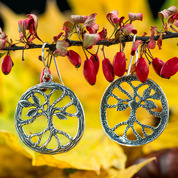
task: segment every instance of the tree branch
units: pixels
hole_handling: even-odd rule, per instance
[[[24,50],[31,49],[42,48],[42,45],[36,44],[31,44],[30,43],[29,48],[24,48],[24,46],[17,46],[15,45],[11,47],[5,47],[2,49],[0,50],[14,50],[12,51],[19,50]],[[118,37],[118,39],[111,39],[110,41],[106,40],[99,41],[96,45],[100,45],[109,46],[117,44],[121,42],[121,41]],[[178,38],[178,33],[168,32],[167,31],[166,35],[162,35],[162,40],[172,38]],[[83,42],[81,41],[76,41],[68,39],[66,40],[69,44],[69,46],[82,46]],[[146,37],[138,36],[137,35],[136,40],[143,40],[141,41],[145,42],[149,41],[150,37],[151,36],[144,36]],[[131,36],[122,36],[124,37],[122,41],[122,42],[132,42],[133,40],[133,36],[129,35]],[[53,51],[54,49],[55,51],[56,45],[54,44],[48,44],[44,47],[47,48],[48,48]],[[158,36],[154,36],[154,40],[157,41],[160,35],[156,35]]]

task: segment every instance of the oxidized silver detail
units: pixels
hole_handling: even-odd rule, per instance
[[[139,81],[135,75],[131,75],[127,76],[124,76],[117,79],[112,83],[108,87],[104,93],[101,103],[100,110],[100,116],[102,125],[104,130],[109,137],[118,143],[123,145],[130,146],[139,146],[150,142],[157,138],[161,134],[165,128],[167,124],[169,116],[169,110],[167,100],[165,95],[160,87],[156,83],[149,79],[148,80],[135,86],[131,83],[134,81]],[[118,123],[112,129],[108,124],[107,117],[107,108],[117,108],[117,111],[124,111],[127,107],[131,108],[130,116],[126,121]],[[159,124],[155,127],[148,125],[143,124],[137,120],[136,116],[136,112],[139,107],[145,108],[149,113],[151,115],[160,118]],[[113,91],[117,87],[122,93],[126,94],[129,99],[123,99],[114,94]],[[133,126],[134,122],[135,122],[141,126],[144,137],[141,137],[137,132]],[[125,82],[128,83],[133,90],[133,96],[120,85]],[[137,139],[135,140],[129,140],[126,135],[129,128],[131,128],[133,132]],[[122,136],[117,135],[114,131],[118,128],[123,125],[127,125],[126,126],[125,130]],[[157,108],[156,104],[152,100],[160,100],[162,107],[162,111],[158,112],[151,110]],[[149,86],[143,92],[142,98],[138,93],[139,88],[146,85]],[[113,96],[117,101],[117,103],[113,105],[108,104],[108,99]],[[153,131],[151,135],[148,135],[145,130],[145,128],[149,128]],[[153,94],[151,94],[151,90],[155,90]],[[136,101],[136,97],[138,97],[140,101]]]
[[[35,151],[44,154],[54,154],[66,152],[73,148],[77,144],[81,138],[83,134],[84,130],[84,112],[81,104],[79,100],[75,94],[68,88],[57,83],[55,83],[50,80],[49,82],[44,82],[37,85],[27,90],[21,97],[17,105],[15,116],[15,124],[17,132],[22,141],[30,148]],[[60,119],[67,119],[66,115],[67,116],[74,117],[78,120],[78,129],[76,134],[73,138],[67,133],[61,130],[56,129],[53,122],[53,117],[51,117],[55,115]],[[24,132],[23,126],[32,123],[41,115],[44,115],[47,119],[47,127],[41,132],[35,133],[28,135]],[[61,96],[54,101],[51,106],[49,101],[51,96],[57,90],[61,90],[62,92]],[[72,101],[62,107],[55,107],[55,105],[63,100],[65,96],[69,96]],[[23,108],[27,108],[33,106],[33,108],[29,110],[27,114],[31,119],[23,120],[21,117]],[[39,145],[43,134],[48,131],[51,131],[48,139],[43,145]],[[50,141],[51,141],[52,137],[55,137],[57,141],[57,147],[53,149],[47,148]],[[61,144],[57,134],[61,134],[65,136],[65,137],[69,139],[68,143],[64,145]],[[40,101],[38,97],[33,94],[38,93],[45,97],[45,102],[40,106]],[[76,113],[70,113],[65,110],[72,105],[74,105],[76,109]],[[39,139],[34,143],[31,139],[37,135]],[[51,89],[51,92],[48,94],[42,91],[45,89]],[[28,101],[31,96],[33,100],[33,102]],[[44,106],[47,105],[47,109],[45,111]],[[39,112],[40,109],[43,112]]]

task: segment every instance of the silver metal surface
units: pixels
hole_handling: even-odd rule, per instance
[[[84,112],[81,104],[79,100],[75,94],[68,88],[57,83],[53,83],[50,78],[50,82],[44,82],[33,87],[27,90],[21,97],[17,105],[15,116],[15,124],[17,132],[22,141],[30,148],[35,151],[44,154],[54,154],[66,152],[73,148],[77,144],[81,138],[83,134],[84,130]],[[76,134],[73,138],[67,133],[63,131],[56,128],[53,122],[53,116],[55,116],[59,119],[63,120],[68,119],[67,116],[76,118],[78,121],[78,129]],[[25,132],[23,126],[33,123],[39,116],[45,116],[47,119],[47,127],[43,131],[36,133],[32,133],[28,136]],[[59,90],[63,93],[50,105],[50,98],[56,90]],[[60,107],[56,105],[63,100],[66,96],[70,97],[71,101],[64,106]],[[53,149],[47,148],[53,136],[57,141],[57,147]],[[69,141],[66,145],[62,145],[59,138],[58,139],[58,134],[65,136]],[[42,135],[49,131],[50,133],[49,137],[44,144],[41,144]],[[22,118],[22,112],[24,108],[29,109],[26,115],[30,118],[25,120]],[[45,99],[44,103],[40,105],[40,99],[34,94],[36,93],[41,94]],[[73,105],[76,109],[76,112],[71,114],[67,110],[68,106],[69,107]],[[43,89],[51,89],[50,93],[46,94]],[[32,139],[34,137],[38,138],[37,142],[33,142]],[[32,98],[32,102],[30,102],[30,98]]]
[[[149,79],[145,82],[140,82],[137,86],[133,85],[133,81],[139,81],[135,75],[128,75],[117,79],[112,83],[108,87],[104,93],[101,103],[100,110],[100,116],[102,125],[104,130],[109,137],[118,143],[123,145],[130,146],[137,146],[145,144],[150,142],[157,138],[161,134],[165,128],[167,124],[169,116],[169,110],[167,100],[165,95],[160,87],[156,83]],[[154,116],[160,119],[159,123],[156,127],[148,125],[142,124],[136,117],[136,110],[141,107],[146,109],[150,115]],[[107,109],[116,109],[118,113],[118,123],[114,127],[110,128],[108,121],[109,115],[107,115]],[[119,112],[125,111],[130,106],[130,114],[129,118],[125,121],[119,123]],[[113,91],[116,87],[118,89],[128,97],[128,99],[124,99],[120,98],[115,94],[114,95]],[[133,96],[120,85],[123,83],[128,83],[133,90]],[[133,133],[137,138],[133,140],[127,138],[127,132],[130,127],[132,129]],[[116,128],[117,129],[124,124],[126,127],[122,136],[115,133]],[[141,128],[144,136],[142,137],[139,135],[134,127],[134,123],[137,123]],[[160,100],[161,105],[163,110],[160,112],[153,110],[157,108],[156,104],[155,104],[154,100]],[[108,104],[108,100],[111,97],[116,98],[117,102],[115,105]],[[147,86],[147,87],[143,92],[143,96],[138,95],[138,89]],[[148,135],[144,129],[148,128],[152,130],[152,134]],[[151,94],[151,90],[155,91]],[[135,99],[139,97],[139,101]]]

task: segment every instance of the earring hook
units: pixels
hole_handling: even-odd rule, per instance
[[[46,70],[45,69],[46,73],[45,71],[46,78],[47,77],[50,75],[49,72],[48,67],[45,63],[44,54],[45,45],[47,44],[51,44],[47,42],[45,42],[42,46],[42,61]],[[60,75],[59,69],[57,63],[56,58],[53,56],[54,61],[57,73],[59,80],[60,81],[63,86],[64,84]]]
[[[45,42],[42,46],[42,61],[45,68],[45,76],[48,77],[50,75],[49,72],[47,65],[45,64],[44,51],[46,44],[50,44],[47,42]]]
[[[57,63],[56,58],[53,56],[54,61],[57,73],[59,80],[62,84],[63,86],[64,84],[61,77]]]
[[[131,68],[133,56],[131,55],[128,69],[127,74],[128,75],[129,75]],[[133,45],[136,39],[136,33],[133,38],[132,46],[133,48]]]

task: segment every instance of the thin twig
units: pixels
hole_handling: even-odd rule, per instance
[[[125,36],[124,40],[120,41],[119,39],[110,39],[109,41],[107,40],[103,40],[99,41],[96,45],[110,46],[113,45],[117,44],[121,42],[123,43],[124,42],[132,42],[133,40],[133,36],[129,35],[131,36]],[[0,50],[14,50],[12,51],[19,50],[25,50],[38,48],[42,48],[42,45],[37,44],[33,44],[29,46],[29,48],[24,49],[24,46],[17,46],[15,45],[11,47],[5,47],[2,49]],[[162,40],[172,38],[178,38],[178,33],[168,32],[167,31],[166,35],[162,35]],[[77,41],[68,39],[66,40],[69,44],[69,46],[82,46],[83,44],[83,42],[81,41]],[[144,36],[146,37],[138,36],[137,35],[136,40],[143,40],[141,41],[145,42],[149,41],[150,37],[151,36]],[[55,50],[56,46],[55,44],[48,44],[44,47],[46,48],[50,48],[51,51]],[[157,41],[160,35],[158,35],[154,37],[154,40]]]

